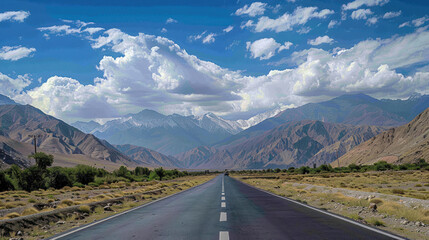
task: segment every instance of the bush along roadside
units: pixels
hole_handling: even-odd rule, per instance
[[[79,187],[83,187],[87,185],[94,187],[104,184],[108,184],[118,182],[141,182],[157,180],[169,180],[185,176],[193,176],[207,174],[209,171],[199,172],[194,172],[180,171],[176,169],[172,170],[166,170],[161,167],[151,170],[146,167],[137,167],[132,171],[123,166],[113,172],[109,172],[101,168],[97,168],[85,165],[78,165],[74,167],[51,167],[54,160],[52,156],[39,151],[38,153],[28,156],[36,160],[36,165],[30,167],[26,169],[22,169],[16,165],[13,165],[9,168],[0,172],[0,191],[24,190],[29,192],[41,189],[46,189],[51,188],[56,189],[60,189],[67,186],[71,187],[75,186]]]

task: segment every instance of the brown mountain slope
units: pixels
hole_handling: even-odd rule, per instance
[[[337,151],[340,156],[362,142],[378,134],[382,129],[377,127],[344,125],[344,124],[325,123],[318,121],[305,120],[305,121],[290,122],[279,126],[259,136],[251,138],[240,144],[220,149],[208,148],[194,149],[186,153],[175,156],[180,160],[188,167],[209,168],[268,168],[297,166],[328,163],[332,162],[336,157]]]
[[[9,158],[8,157],[0,159],[0,168],[7,168],[12,164],[16,164],[21,167],[27,167],[35,164],[34,159],[28,159],[28,155],[32,154],[34,150],[34,146],[29,143],[19,142],[9,138],[0,135],[0,157],[3,151]],[[78,164],[83,164],[103,168],[110,171],[118,168],[124,164],[116,163],[100,159],[95,159],[85,155],[81,154],[63,154],[56,152],[51,152],[43,148],[43,151],[54,156],[54,161],[53,165],[56,166],[72,167]]]
[[[132,166],[138,164],[114,148],[104,143],[100,140],[92,135],[86,134],[75,128],[70,126],[64,122],[53,117],[45,114],[38,109],[28,105],[2,105],[0,108],[0,127],[3,136],[12,140],[23,143],[32,144],[33,140],[29,135],[39,135],[37,142],[38,147],[43,151],[60,155],[85,155],[78,157],[84,159],[91,159],[112,162],[122,165]]]
[[[355,148],[339,159],[339,164],[337,160],[331,164],[334,166],[344,166],[352,163],[359,164],[371,164],[383,160],[392,163],[410,163],[420,158],[429,159],[429,108],[428,108],[409,123],[402,126],[390,129],[363,143]]]
[[[115,145],[116,149],[117,149],[123,153],[136,161],[140,161],[143,164],[150,166],[156,167],[161,166],[169,168],[174,168],[181,167],[181,164],[175,159],[162,154],[147,148],[127,144],[123,145]]]

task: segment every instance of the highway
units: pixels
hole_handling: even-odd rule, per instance
[[[389,239],[403,239],[394,235],[380,231],[341,217],[318,210],[310,208],[305,205],[294,202],[254,188],[230,177],[221,175],[212,180],[188,190],[136,208],[123,214],[119,214],[55,236],[52,239],[154,239],[217,239],[221,240],[252,239]]]

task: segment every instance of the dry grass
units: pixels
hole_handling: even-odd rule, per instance
[[[22,215],[29,215],[38,213],[39,211],[33,207],[32,207],[25,209],[22,213]]]
[[[13,212],[8,214],[4,217],[8,219],[19,217],[20,217],[20,214],[16,212]]]
[[[85,213],[91,213],[91,209],[90,206],[86,205],[83,205],[79,206],[79,211]]]

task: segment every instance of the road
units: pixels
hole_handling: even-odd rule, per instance
[[[145,205],[123,214],[119,214],[114,216],[53,237],[53,239],[101,239],[105,240],[112,239],[218,239],[226,240],[247,239],[368,239],[402,239],[395,236],[328,213],[314,209],[254,188],[230,177],[221,175],[206,183],[172,196]]]

